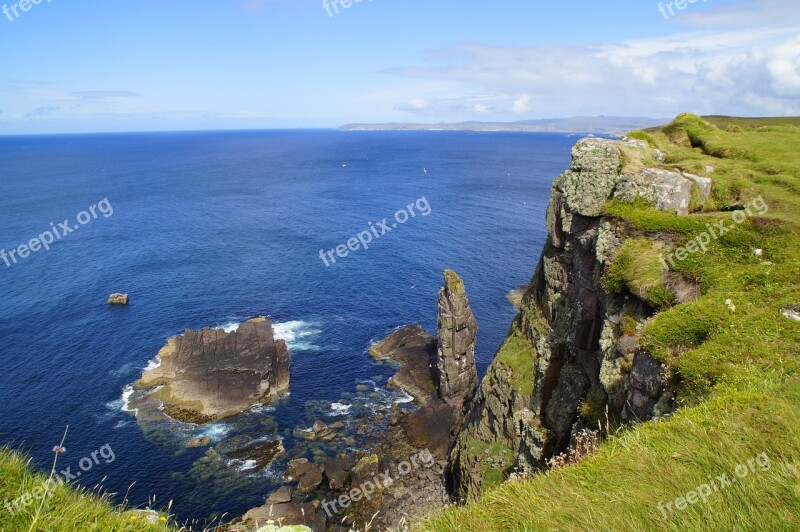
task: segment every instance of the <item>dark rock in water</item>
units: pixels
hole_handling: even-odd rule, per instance
[[[239,413],[257,403],[268,404],[289,390],[289,360],[288,348],[283,340],[275,340],[272,323],[264,318],[258,318],[242,323],[237,331],[227,333],[220,329],[205,328],[199,331],[186,330],[184,334],[173,337],[159,353],[160,366],[145,371],[135,386],[138,390],[160,388],[152,394],[162,401],[167,415],[179,421],[201,424]]]
[[[287,503],[291,502],[291,498],[292,492],[291,488],[287,486],[283,486],[274,492],[267,498],[266,503],[269,504],[280,504]]]
[[[307,459],[299,459],[290,462],[290,466],[286,473],[286,477],[298,482],[298,491],[305,493],[313,492],[322,482],[322,469],[315,464],[309,463]]]
[[[475,349],[477,329],[477,323],[470,308],[463,282],[459,276],[451,270],[445,270],[444,275],[445,284],[439,293],[438,308],[436,375],[438,388],[441,398],[453,406],[460,408],[473,397],[478,385],[477,369],[475,363]]]
[[[370,348],[370,353],[376,360],[391,360],[398,363],[403,367],[391,378],[389,384],[398,388],[413,396],[420,404],[425,404],[437,396],[432,369],[435,360],[436,340],[428,334],[419,326],[405,326],[392,333],[384,340]]]
[[[285,453],[281,440],[276,440],[229,452],[226,455],[232,458],[242,460],[254,460],[257,464],[256,469],[260,470],[264,468],[268,465],[277,457]]]
[[[328,479],[329,485],[332,490],[338,490],[345,487],[350,476],[349,472],[352,466],[352,462],[349,456],[343,455],[338,458],[327,460],[324,465],[324,471],[325,475]]]
[[[207,437],[196,437],[198,438],[193,438],[189,440],[186,444],[186,448],[194,448],[207,447],[210,443],[210,439]]]

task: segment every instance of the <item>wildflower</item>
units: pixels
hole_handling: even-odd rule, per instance
[[[725,302],[725,304],[729,309],[731,312],[735,312],[736,308],[737,307],[733,304],[731,299],[727,299]]]
[[[160,522],[165,523],[167,521],[166,517],[162,516],[159,519]]]
[[[58,445],[57,445],[53,447],[52,452],[56,454],[56,455],[66,453],[67,449],[65,447]]]

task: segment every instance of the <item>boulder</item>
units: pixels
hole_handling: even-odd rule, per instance
[[[128,294],[119,293],[115,293],[108,296],[108,304],[115,305],[128,305],[129,299]]]
[[[269,495],[269,496],[266,500],[266,504],[280,504],[287,503],[291,502],[292,489],[288,486],[282,486],[281,488]]]

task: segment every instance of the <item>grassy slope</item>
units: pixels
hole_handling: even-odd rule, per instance
[[[714,178],[713,197],[690,216],[682,218],[658,212],[644,204],[627,205],[611,202],[606,213],[650,234],[670,234],[677,246],[705,230],[707,223],[722,220],[732,226],[731,214],[718,209],[748,203],[761,194],[770,210],[761,217],[750,218],[713,243],[706,252],[697,252],[674,267],[699,282],[704,294],[699,300],[661,312],[644,328],[643,347],[669,366],[681,409],[666,421],[647,423],[609,438],[596,456],[580,464],[486,492],[480,501],[444,511],[419,525],[420,530],[731,530],[800,530],[800,404],[800,324],[780,316],[786,306],[800,307],[800,127],[757,123],[724,131],[691,115],[682,115],[669,127],[650,136],[669,158],[665,168],[680,168]],[[770,460],[770,470],[758,468],[742,479],[682,511],[664,517],[658,506],[685,495],[718,474],[734,475],[735,468],[764,452]],[[620,278],[629,285],[648,281],[649,270],[642,268],[643,279]],[[761,258],[752,254],[756,247],[765,250]],[[706,174],[706,165],[714,166],[715,172]],[[736,310],[725,304],[730,298]]]
[[[70,532],[78,530],[115,531],[152,531],[177,530],[164,524],[152,525],[145,523],[144,514],[134,510],[125,510],[112,505],[107,495],[92,491],[62,485],[50,488],[51,492],[42,508],[34,529],[38,531],[59,531]],[[47,479],[47,475],[32,470],[27,459],[21,454],[0,446],[0,530],[6,532],[30,530],[41,501],[37,500],[17,512],[12,516],[5,507],[4,501],[12,501],[42,486]]]

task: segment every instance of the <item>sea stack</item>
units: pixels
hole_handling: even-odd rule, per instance
[[[242,412],[255,404],[269,404],[288,391],[290,362],[287,345],[283,340],[275,340],[272,323],[264,318],[256,318],[241,324],[237,331],[228,332],[218,329],[186,330],[184,334],[170,338],[167,344],[158,354],[159,365],[146,370],[134,387],[139,390],[151,390],[163,402],[165,414],[179,421],[201,424]]]
[[[472,398],[478,386],[477,369],[475,363],[475,348],[477,329],[477,324],[470,307],[462,279],[453,270],[444,270],[444,285],[438,297],[437,345],[435,378],[440,397],[450,405],[459,409]]]

